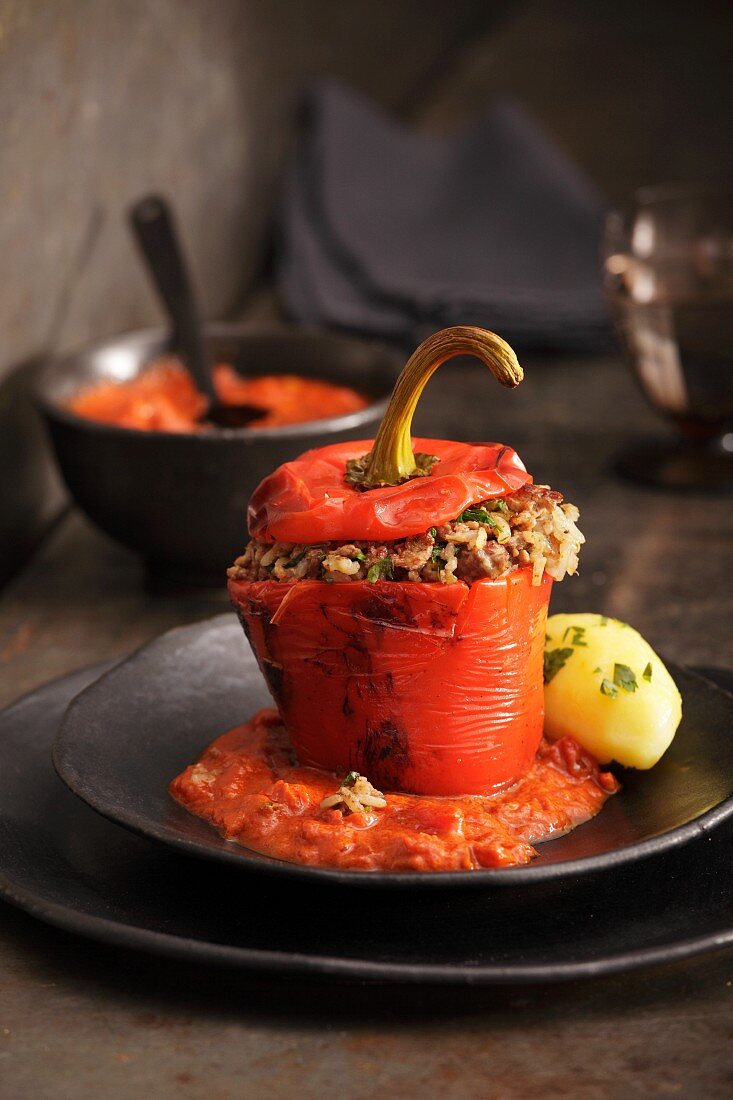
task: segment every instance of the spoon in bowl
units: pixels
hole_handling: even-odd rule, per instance
[[[211,362],[204,339],[194,292],[177,234],[171,209],[163,198],[151,194],[135,203],[129,213],[132,230],[169,317],[172,327],[171,346],[189,373],[198,391],[206,398],[207,407],[200,421],[207,425],[232,428],[245,427],[267,411],[249,404],[225,404],[221,402],[215,388]]]

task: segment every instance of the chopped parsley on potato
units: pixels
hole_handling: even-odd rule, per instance
[[[617,620],[593,613],[553,615],[547,620],[545,652],[545,734],[553,740],[569,734],[602,763],[614,760],[623,765],[641,769],[651,768],[669,747],[681,719],[681,697],[676,685],[662,661],[635,629]]]

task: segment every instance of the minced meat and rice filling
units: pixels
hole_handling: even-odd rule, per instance
[[[469,584],[484,577],[499,578],[518,568],[531,565],[534,583],[539,585],[544,571],[556,581],[577,571],[579,549],[585,538],[577,527],[578,509],[572,504],[562,503],[562,494],[547,487],[529,484],[513,493],[472,506],[451,522],[433,527],[421,535],[385,543],[363,541],[302,545],[253,539],[228,572],[230,578],[244,581],[271,580],[284,582],[306,579],[334,582],[391,580],[453,584],[460,579]]]

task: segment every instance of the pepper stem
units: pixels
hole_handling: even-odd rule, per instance
[[[444,362],[459,355],[469,355],[480,359],[504,387],[515,387],[523,380],[523,371],[512,348],[497,335],[487,330],[470,326],[455,326],[438,331],[422,343],[411,356],[398,379],[372,449],[364,461],[364,471],[361,486],[366,489],[394,485],[429,472],[426,456],[415,456],[412,449],[411,436],[412,421],[418,402],[429,379]]]

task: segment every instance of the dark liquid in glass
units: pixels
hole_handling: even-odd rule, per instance
[[[733,193],[727,190],[690,187],[667,187],[638,191],[633,210],[608,212],[604,236],[604,287],[626,356],[650,404],[679,430],[664,437],[651,437],[639,445],[629,444],[617,462],[617,469],[632,480],[661,487],[685,490],[715,490],[733,487]]]
[[[678,300],[639,302],[620,292],[612,301],[615,318],[628,358],[647,397],[657,410],[673,421],[688,438],[717,438],[733,421],[733,297],[710,298],[702,297]]]

